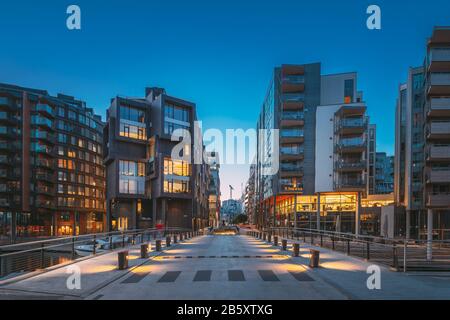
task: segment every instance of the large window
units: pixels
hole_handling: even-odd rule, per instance
[[[172,175],[188,177],[192,174],[191,173],[190,166],[188,162],[179,160],[173,160],[169,158],[165,158],[164,161],[164,175]]]
[[[122,161],[122,159],[119,163],[119,192],[123,194],[145,194],[145,164],[143,163],[131,161]]]
[[[164,182],[164,192],[167,193],[186,193],[190,192],[189,180],[185,181],[186,180],[169,179],[165,179]]]
[[[165,107],[165,117],[171,119],[180,121],[185,122],[190,122],[189,109],[185,107],[182,107],[170,104],[166,104]]]
[[[145,111],[138,109],[126,106],[120,106],[120,119],[122,120],[126,120],[141,123],[145,123]]]
[[[143,127],[132,125],[128,123],[121,122],[120,125],[120,136],[139,140],[146,140],[146,131],[144,127]]]

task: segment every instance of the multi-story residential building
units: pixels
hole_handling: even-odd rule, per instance
[[[303,65],[286,65],[276,68],[257,124],[258,130],[279,129],[279,141],[276,140],[276,130],[271,134],[266,133],[258,138],[258,146],[255,184],[257,225],[262,226],[292,226],[352,232],[360,232],[360,218],[364,211],[361,199],[367,194],[368,146],[368,119],[366,115],[366,107],[362,100],[362,93],[357,91],[356,73],[348,73],[322,76],[320,63]],[[275,174],[263,175],[264,168],[271,167],[276,161],[279,157],[279,171]],[[370,207],[371,201],[366,201],[365,205]]]
[[[47,91],[0,84],[0,211],[1,235],[6,236],[14,241],[18,238],[26,238],[34,236],[63,236],[105,231],[105,173],[102,163],[103,145],[103,124],[100,116],[94,114],[93,109],[86,107],[85,103],[65,95],[50,96]]]
[[[111,229],[119,230],[157,226],[193,228],[202,228],[208,225],[209,215],[208,202],[209,166],[204,162],[194,164],[194,152],[203,152],[203,146],[200,142],[200,150],[194,150],[196,111],[195,104],[166,94],[163,88],[147,88],[145,98],[127,98],[115,97],[107,113],[107,124],[105,128],[105,162],[107,173],[107,206]],[[191,137],[190,143],[183,145],[176,159],[172,158],[172,152],[187,132]]]
[[[247,180],[244,192],[244,212],[248,217],[248,222],[253,225],[256,224],[256,215],[255,208],[256,202],[255,193],[256,171],[256,164],[251,164],[249,174],[249,179]]]
[[[241,201],[233,199],[229,199],[222,202],[221,211],[221,220],[226,222],[227,223],[231,224],[237,216],[244,213],[243,209],[243,205]]]
[[[436,27],[427,44],[427,52],[424,67],[424,111],[423,115],[425,124],[424,169],[424,202],[427,209],[427,239],[450,239],[450,233],[450,27]]]
[[[263,137],[258,140],[258,148],[256,164],[256,176],[258,224],[260,226],[275,226],[285,225],[294,221],[294,199],[296,195],[314,194],[314,164],[315,156],[314,152],[315,138],[315,109],[320,103],[320,63],[301,65],[284,65],[275,69],[257,124],[258,132],[266,131]],[[269,167],[273,167],[277,173],[268,175],[264,170]],[[279,140],[274,136],[279,129]],[[279,171],[275,166],[279,159]]]
[[[219,173],[220,167],[220,161],[219,156],[217,152],[211,152],[207,154],[207,162],[210,167],[209,194],[209,226],[219,227],[220,223],[221,194],[220,183],[220,177]]]
[[[424,98],[424,70],[422,66],[417,68],[410,68],[407,82],[399,86],[399,96],[397,100],[396,115],[395,154],[396,154],[394,166],[394,196],[396,204],[404,208],[405,214],[398,213],[399,227],[407,238],[418,238],[420,233],[419,226],[424,226],[426,214],[424,210],[425,205],[423,196],[424,144],[424,112],[423,108]]]
[[[407,83],[400,86],[397,104],[396,123],[395,194],[396,204],[405,209],[405,215],[404,222],[407,238],[448,239],[450,235],[450,109],[450,27],[436,27],[427,44],[426,58],[423,67],[410,68]]]
[[[375,169],[375,194],[390,194],[394,192],[394,156],[389,156],[384,152],[376,152]]]

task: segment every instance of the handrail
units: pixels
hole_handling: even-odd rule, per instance
[[[150,229],[140,229],[83,235],[23,243],[0,247],[0,277],[14,273],[30,272],[63,263],[68,260],[76,261],[79,257],[77,250],[77,246],[83,245],[92,246],[92,252],[88,251],[88,256],[94,257],[99,253],[96,249],[97,244],[93,241],[104,240],[109,241],[109,246],[102,247],[103,252],[109,252],[117,248],[150,241],[152,237],[156,238],[159,234],[158,240],[168,234],[174,234],[192,232],[192,229],[180,228],[170,228],[160,229],[152,228]],[[2,254],[1,251],[10,251]],[[114,241],[114,237],[120,237]]]

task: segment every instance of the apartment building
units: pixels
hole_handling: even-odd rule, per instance
[[[426,217],[424,197],[424,146],[425,142],[424,129],[424,67],[409,68],[407,82],[399,86],[399,92],[396,109],[396,125],[395,152],[396,156],[394,166],[394,196],[396,204],[405,210],[405,213],[400,212],[397,218],[399,225],[403,225],[404,235],[408,238],[416,239],[420,237],[420,227],[426,224]]]
[[[361,219],[366,214],[366,220],[376,219],[379,224],[379,217],[375,217],[370,211],[372,205],[386,204],[384,199],[364,199],[368,193],[367,175],[369,168],[369,138],[367,109],[362,99],[362,93],[357,91],[357,74],[353,73],[322,75],[320,62],[303,65],[284,65],[275,69],[257,124],[257,130],[279,129],[279,138],[267,132],[258,139],[257,161],[255,166],[256,222],[259,226],[291,226],[347,232],[367,233],[367,230],[360,230]],[[279,171],[275,174],[264,174],[264,169],[273,165],[279,156]],[[372,136],[373,146],[376,136]]]
[[[105,160],[108,186],[107,191],[107,207],[109,219],[109,225],[112,230],[121,230],[159,226],[169,227],[202,228],[208,225],[209,211],[208,189],[209,185],[209,166],[206,162],[194,163],[194,154],[196,110],[195,104],[169,95],[161,88],[147,88],[143,98],[114,98],[107,112],[107,123],[105,129]],[[172,159],[172,151],[183,139],[184,132],[188,132],[192,140],[182,148],[177,159]],[[204,152],[201,141],[200,149],[195,152]]]
[[[450,27],[436,27],[428,41],[425,61],[423,66],[409,69],[407,82],[399,86],[399,96],[397,101],[396,118],[396,148],[394,189],[396,205],[400,208],[405,210],[403,222],[405,226],[407,238],[420,239],[448,239],[450,235],[450,109]]]
[[[424,65],[424,132],[425,136],[424,147],[424,194],[423,198],[427,209],[427,239],[450,239],[450,233],[450,27],[436,27],[428,41],[426,57]]]
[[[46,91],[4,84],[0,84],[0,236],[13,241],[35,237],[62,236],[105,231],[105,172],[102,164],[103,150],[103,123],[98,115],[82,101],[77,100],[73,97],[60,94],[52,96]]]
[[[249,172],[249,178],[246,183],[244,193],[244,212],[248,217],[248,222],[253,225],[256,224],[256,207],[255,209],[256,201],[255,187],[256,177],[256,164],[251,164]]]
[[[210,167],[209,190],[208,188],[209,197],[208,195],[209,207],[209,226],[219,227],[220,223],[221,194],[220,183],[220,177],[219,173],[220,167],[220,163],[219,154],[216,152],[208,152],[207,155],[207,163]]]

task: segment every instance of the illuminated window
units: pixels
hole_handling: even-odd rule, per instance
[[[178,176],[189,177],[191,174],[191,167],[189,163],[185,161],[179,160],[173,160],[169,158],[165,158],[164,161],[164,175],[173,175]]]

